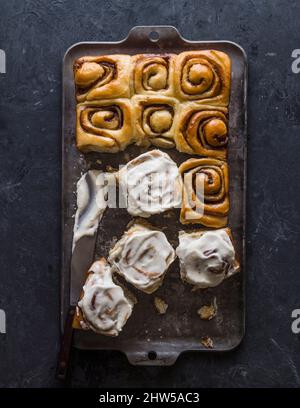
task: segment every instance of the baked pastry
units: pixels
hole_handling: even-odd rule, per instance
[[[219,107],[214,107],[202,105],[192,102],[188,102],[181,105],[177,118],[175,133],[174,137],[177,150],[186,153],[225,159],[227,155],[228,131],[227,108]]]
[[[143,96],[137,95],[132,98],[134,117],[134,126],[137,145],[147,146],[152,145],[163,148],[171,148],[175,146],[174,139],[175,119],[178,103],[176,99],[162,96]]]
[[[168,268],[175,258],[175,251],[169,243],[164,233],[160,231],[154,230],[139,224],[135,224],[125,233],[110,252],[108,260],[113,265],[113,269],[122,276],[130,283],[138,289],[146,293],[152,293],[161,285],[165,274]]]
[[[230,228],[214,230],[209,231],[205,230],[189,233],[181,231],[179,234],[179,245],[175,251],[180,261],[180,270],[181,278],[186,282],[193,285],[196,288],[203,288],[214,287],[218,285],[225,279],[239,271],[239,264],[236,258],[235,251],[232,240]]]
[[[228,165],[223,161],[211,158],[202,158],[196,159],[192,158],[180,164],[179,170],[183,179],[183,191],[182,204],[180,216],[180,220],[182,224],[198,223],[208,227],[219,228],[227,225],[229,208],[228,182]]]
[[[118,174],[119,186],[121,194],[126,200],[124,204],[130,214],[134,216],[149,217],[153,214],[158,214],[172,208],[180,208],[181,202],[182,187],[181,178],[176,164],[169,156],[169,155],[158,150],[152,150],[141,155],[132,160],[122,167]]]
[[[130,96],[130,75],[131,57],[128,55],[106,55],[102,56],[87,56],[77,59],[74,64],[74,77],[76,88],[76,97],[78,102],[116,98],[125,98]]]
[[[230,76],[231,64],[228,55],[220,51],[210,50],[203,50],[201,51],[190,51],[179,54],[176,59],[174,73],[175,94],[179,100],[195,100],[199,103],[210,105],[223,106],[227,106],[229,102],[230,88]]]
[[[84,236],[91,236],[95,234],[97,230],[100,221],[107,206],[107,202],[105,198],[106,190],[107,190],[105,180],[104,173],[98,170],[90,170],[83,174],[77,183],[77,210],[75,216],[73,235],[73,251],[77,241]],[[115,177],[112,173],[109,177]]]
[[[126,146],[133,142],[133,134],[131,110],[131,105],[130,100],[124,99],[117,99],[113,100],[104,100],[97,102],[86,103],[77,105],[77,120],[76,131],[77,145],[78,149],[84,152],[95,151],[113,153],[124,150]]]
[[[132,94],[154,95],[158,93],[165,96],[172,96],[174,83],[173,79],[174,69],[174,64],[176,56],[175,54],[139,54],[132,57]]]
[[[133,303],[131,299],[127,297],[122,288],[114,283],[112,279],[112,272],[110,267],[104,258],[94,262],[89,271],[83,290],[82,295],[77,307],[73,322],[73,328],[82,329],[86,330],[90,329],[97,333],[109,336],[117,336],[121,331],[131,314],[133,307]]]

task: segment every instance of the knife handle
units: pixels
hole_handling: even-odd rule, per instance
[[[75,307],[70,307],[67,315],[64,330],[61,341],[59,354],[58,357],[58,363],[56,373],[56,378],[63,381],[66,380],[68,372],[72,347],[73,331],[72,325],[75,312]]]

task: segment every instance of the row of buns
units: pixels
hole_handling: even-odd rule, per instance
[[[163,96],[174,97],[181,101],[194,100],[200,103],[222,106],[228,106],[230,87],[230,60],[226,53],[214,50],[185,51],[178,55],[171,53],[156,54],[118,55],[85,56],[76,60],[74,64],[74,77],[76,89],[76,97],[78,102],[90,101],[117,98],[129,98],[135,94],[148,95],[159,94]]]
[[[134,143],[139,146],[147,147],[151,145],[167,149],[176,147],[178,151],[191,154],[225,159],[227,155],[228,133],[228,109],[224,107],[201,105],[194,102],[179,103],[176,99],[159,95],[155,96],[143,96],[139,95],[128,99],[109,99],[96,102],[82,103],[77,105],[76,137],[78,148],[84,152],[93,151],[113,153],[124,150],[128,146]]]

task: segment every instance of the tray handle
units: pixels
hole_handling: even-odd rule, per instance
[[[183,41],[183,39],[179,32],[175,27],[171,26],[135,26],[130,30],[128,35],[125,41],[130,44],[137,45],[138,43],[142,44],[145,49],[148,46],[152,47],[156,45],[158,47],[162,47],[171,46],[174,41],[179,42]]]
[[[169,366],[173,365],[176,361],[180,353],[177,351],[158,351],[150,350],[148,351],[125,351],[128,360],[132,365],[153,366]]]

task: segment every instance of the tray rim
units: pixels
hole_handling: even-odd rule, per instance
[[[65,281],[65,274],[63,261],[64,245],[63,237],[64,235],[64,204],[63,200],[64,188],[64,157],[65,139],[64,135],[65,131],[65,98],[64,75],[65,63],[70,53],[79,48],[92,45],[120,45],[130,39],[131,34],[137,30],[144,29],[155,31],[158,29],[163,29],[173,30],[183,42],[192,45],[208,44],[213,46],[214,44],[231,46],[240,52],[244,63],[243,84],[243,90],[244,98],[243,102],[244,108],[243,112],[244,126],[242,132],[244,137],[243,138],[243,210],[242,247],[242,256],[240,260],[242,265],[242,272],[244,276],[242,280],[243,302],[243,319],[241,329],[241,334],[236,343],[221,350],[215,349],[202,349],[192,348],[179,352],[175,352],[176,356],[170,364],[174,364],[180,355],[190,352],[205,352],[217,354],[230,352],[239,347],[244,338],[246,330],[246,321],[247,299],[246,293],[247,265],[246,247],[247,225],[247,168],[248,156],[247,152],[248,136],[247,120],[248,82],[248,61],[247,54],[242,46],[235,42],[230,40],[190,40],[183,37],[177,28],[171,25],[139,25],[131,28],[126,37],[118,41],[85,41],[77,42],[68,47],[63,56],[62,61],[62,127],[61,174],[61,250],[60,277],[61,277],[60,292],[60,325],[61,333],[63,333],[65,318],[67,311],[64,306],[66,290]],[[110,348],[103,348],[100,350],[106,350],[119,351],[127,357],[126,349],[120,350],[117,348],[112,347]],[[141,362],[142,365],[158,365],[160,360],[148,361]],[[88,347],[79,347],[75,344],[75,348],[88,350],[92,349]]]

